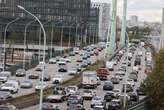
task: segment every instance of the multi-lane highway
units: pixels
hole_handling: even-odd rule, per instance
[[[141,82],[143,82],[143,80],[147,77],[144,71],[145,69],[145,50],[146,49],[142,48],[142,54],[143,52],[141,59],[141,67],[142,67],[138,74],[138,80],[135,84],[134,89],[135,92],[137,87],[140,87]],[[110,71],[110,74],[108,78],[108,80],[109,82],[111,78],[122,65],[122,63],[125,59],[125,58],[127,55],[127,53],[124,53],[124,55],[121,59],[119,63],[114,67],[114,71]],[[103,87],[104,81],[101,81],[101,85],[99,86],[95,89],[96,91],[96,95],[101,97],[104,98],[104,96],[106,92],[107,91],[103,91]],[[131,61],[131,66],[128,67],[128,72],[127,79],[128,77],[130,72],[132,72],[132,69],[134,65],[135,57],[136,56],[138,51],[139,51],[138,47],[135,52]],[[58,105],[60,109],[61,110],[66,110],[67,108],[67,103],[65,102],[61,103],[56,103],[56,105]],[[122,90],[122,88],[124,81],[125,77],[124,75],[124,79],[122,81],[121,80],[119,84],[115,84],[114,87],[114,89],[118,89]],[[91,102],[91,101],[84,101],[84,106],[86,110],[93,110],[90,108]],[[30,107],[23,110],[37,110],[39,107],[39,105],[37,105]],[[83,93],[83,89],[80,89],[81,94]],[[140,100],[145,96],[140,96],[140,98],[139,96]],[[94,60],[96,60],[94,56],[93,60],[92,58],[91,61]],[[66,77],[68,77],[67,75]]]

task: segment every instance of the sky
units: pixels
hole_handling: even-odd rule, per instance
[[[133,15],[137,15],[139,19],[139,21],[155,22],[162,22],[162,8],[164,8],[164,0],[127,0],[128,2],[127,15],[127,19],[129,19],[129,17]],[[122,17],[123,1],[124,0],[118,0],[118,17],[119,15],[121,19]],[[100,2],[104,2],[111,3],[112,0],[91,0],[93,1]]]

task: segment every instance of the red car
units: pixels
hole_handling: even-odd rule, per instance
[[[152,72],[152,68],[150,67],[146,67],[145,72],[146,73]]]
[[[97,74],[104,74],[108,75],[109,73],[109,72],[108,68],[100,68],[97,70]]]
[[[104,48],[98,47],[97,46],[97,50],[100,51]]]

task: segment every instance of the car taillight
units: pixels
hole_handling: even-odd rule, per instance
[[[51,110],[52,109],[53,110],[55,108],[52,107],[47,108]]]
[[[70,110],[68,107],[66,110]]]
[[[74,109],[77,110],[79,109]]]
[[[112,104],[107,105],[110,106],[112,106]]]

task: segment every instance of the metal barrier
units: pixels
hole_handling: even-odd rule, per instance
[[[31,61],[27,62],[25,62],[25,66],[27,70],[28,69],[35,66],[39,63],[39,59],[37,58],[33,59]],[[13,75],[15,73],[17,69],[19,69],[23,67],[23,63],[21,63],[10,67],[5,70],[8,71],[12,72]],[[61,51],[55,51],[55,54],[54,52],[52,56],[54,57],[64,54],[64,51],[63,49],[61,53]],[[73,48],[69,48],[65,50],[66,54],[67,53],[71,51],[73,51]],[[46,57],[46,60],[50,59],[50,55],[49,53]],[[42,61],[42,58],[40,58],[40,61]]]
[[[135,103],[127,107],[127,110],[146,110],[146,107],[147,97],[146,97],[137,103]]]

